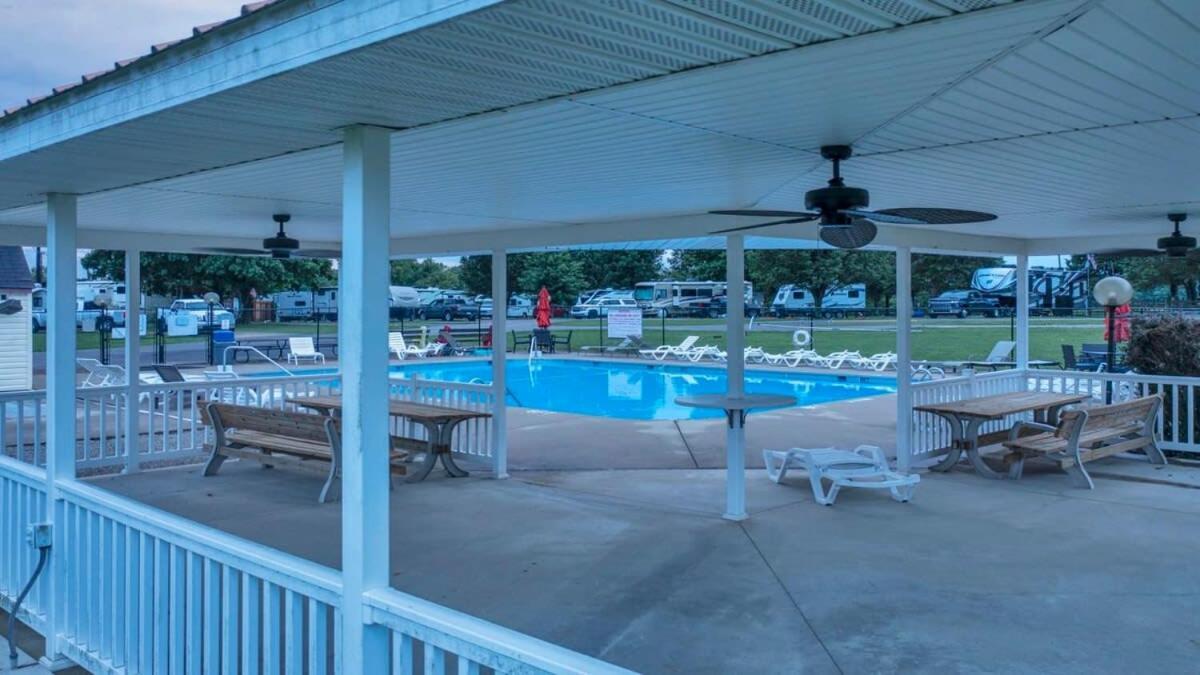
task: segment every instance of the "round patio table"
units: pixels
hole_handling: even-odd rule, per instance
[[[726,394],[702,394],[675,398],[676,404],[687,407],[720,409],[725,412],[728,425],[727,438],[727,506],[723,517],[729,520],[739,521],[747,518],[745,506],[745,421],[747,413],[752,409],[785,407],[796,404],[796,397],[771,394],[745,394],[741,396],[730,396]]]

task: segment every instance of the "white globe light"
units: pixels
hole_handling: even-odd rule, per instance
[[[1110,276],[1102,279],[1095,284],[1093,291],[1093,296],[1099,305],[1110,307],[1115,307],[1127,304],[1132,300],[1134,291],[1130,283],[1124,278],[1117,276]]]
[[[203,296],[204,301],[209,304],[220,304],[220,296],[215,292],[210,291]]]

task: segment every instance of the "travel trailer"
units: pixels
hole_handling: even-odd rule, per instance
[[[822,297],[820,309],[817,309],[813,293],[802,287],[790,284],[780,287],[771,306],[772,313],[776,316],[808,316],[816,313],[825,317],[838,317],[848,315],[863,315],[866,309],[866,288],[864,283],[852,283],[828,290]]]
[[[1072,270],[1052,268],[1030,268],[1029,273],[1029,298],[1031,310],[1038,313],[1051,313],[1057,310],[1061,313],[1069,313],[1073,310],[1087,308],[1091,290],[1087,270]],[[977,269],[972,276],[971,289],[997,299],[1000,306],[1006,308],[1015,307],[1016,267],[990,267]]]
[[[328,286],[310,290],[288,291],[275,293],[272,297],[275,305],[276,317],[278,321],[297,320],[311,320],[318,317],[327,320],[336,320],[338,315],[337,294],[337,286]]]

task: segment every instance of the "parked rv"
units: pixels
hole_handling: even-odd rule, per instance
[[[531,318],[533,314],[535,304],[532,298],[522,295],[514,295],[509,298],[506,316],[509,318]]]
[[[326,320],[335,321],[338,315],[337,292],[337,286],[329,286],[309,290],[287,291],[275,293],[272,297],[275,305],[276,317],[278,321],[297,320],[311,320],[318,318]]]
[[[1057,313],[1070,314],[1075,309],[1083,309],[1089,306],[1091,287],[1088,271],[1036,267],[1029,270],[1029,300],[1032,313],[1043,314]],[[990,267],[977,269],[972,276],[971,289],[997,301],[998,305],[1008,311],[1015,307],[1016,267]]]
[[[818,315],[827,318],[843,317],[849,315],[860,316],[866,313],[866,288],[864,283],[854,283],[827,290],[822,297],[819,310],[816,305],[814,294],[806,288],[790,284],[780,287],[771,305],[771,313],[778,317]]]
[[[389,286],[389,314],[391,318],[405,318],[414,316],[421,306],[421,300],[419,292],[415,288],[404,286]]]
[[[654,281],[636,283],[632,297],[646,316],[719,316],[723,311],[713,300],[727,293],[727,282],[701,281]],[[745,296],[748,302],[753,300],[753,285],[748,280],[745,284]]]

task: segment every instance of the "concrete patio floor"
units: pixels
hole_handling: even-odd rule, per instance
[[[724,471],[690,467],[678,456],[679,468],[515,472],[510,480],[441,478],[398,486],[392,493],[391,544],[394,587],[639,671],[650,673],[911,672],[1193,672],[1200,655],[1200,577],[1188,572],[1200,557],[1200,492],[1194,489],[1101,478],[1093,492],[1078,490],[1052,470],[1031,470],[1021,482],[987,481],[965,471],[924,476],[913,503],[900,505],[875,492],[848,491],[832,509],[814,504],[802,472],[779,487],[754,470],[748,477],[749,521],[738,524],[721,520]],[[320,479],[231,461],[216,478],[202,478],[194,466],[97,479],[94,484],[201,523],[337,568],[340,563],[339,506],[315,504]],[[604,440],[614,453],[637,454],[610,437]],[[565,455],[571,445],[545,450]],[[514,460],[527,450],[513,447]]]

